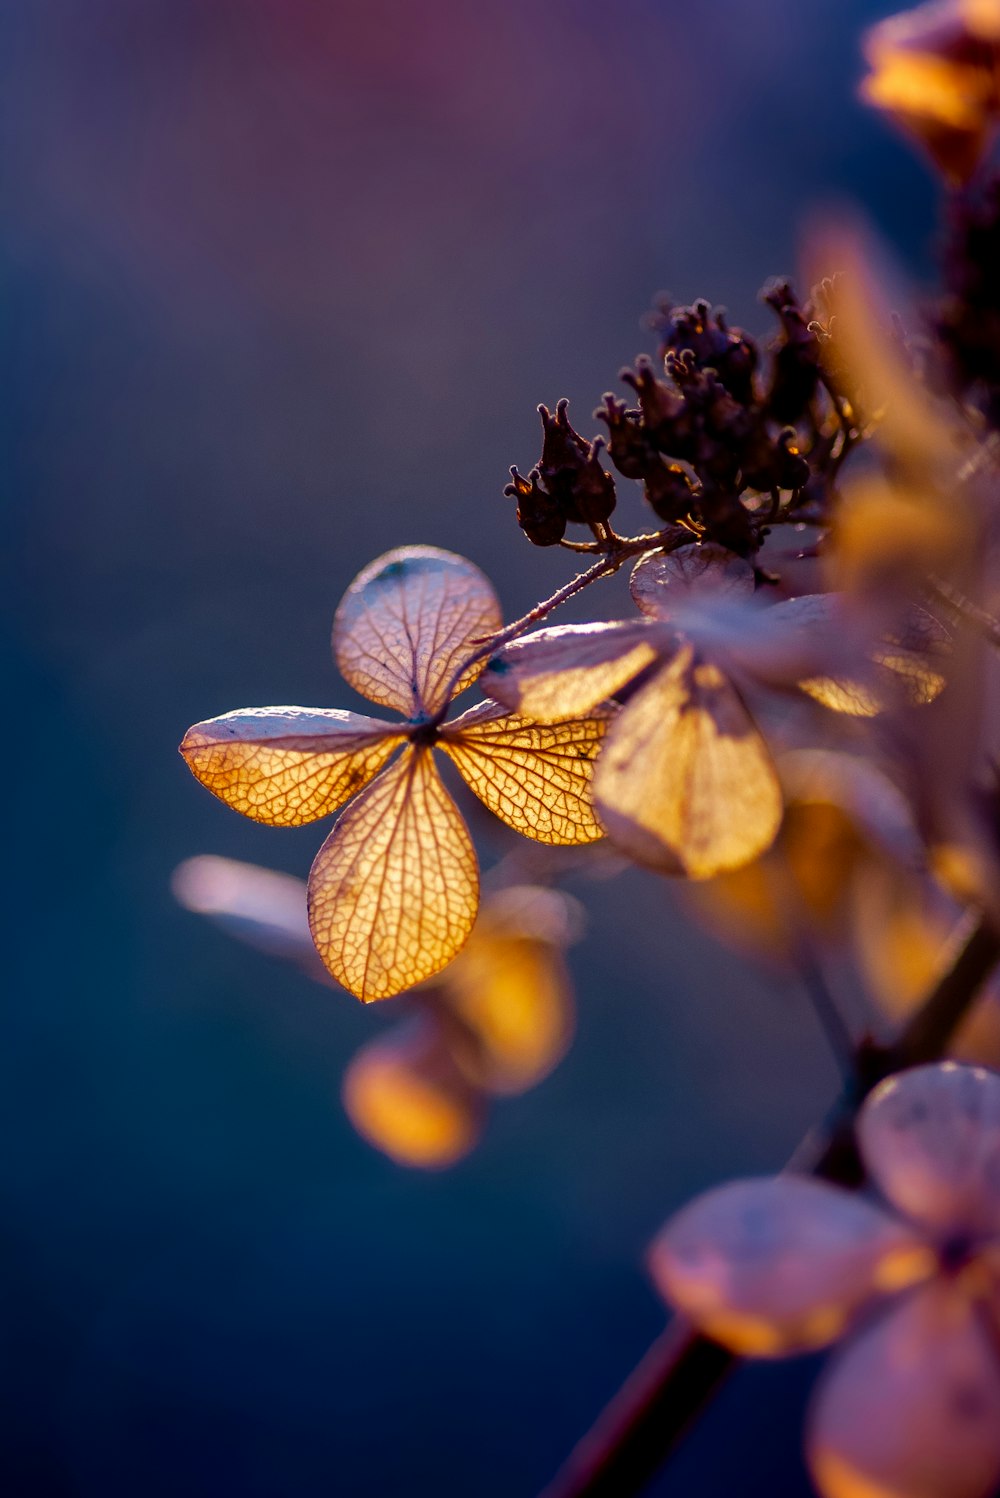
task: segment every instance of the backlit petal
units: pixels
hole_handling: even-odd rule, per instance
[[[754,592],[754,571],[750,563],[717,543],[708,542],[685,546],[670,552],[651,552],[640,559],[631,573],[630,590],[635,603],[644,614],[656,618],[669,618],[674,607],[696,600],[710,604],[717,599],[747,597]]]
[[[911,1217],[942,1233],[995,1233],[1000,1231],[1000,1076],[984,1069],[947,1062],[915,1068],[885,1080],[869,1097],[858,1119],[858,1140],[870,1173],[887,1200]]]
[[[236,810],[257,821],[276,826],[299,826],[331,813],[380,771],[402,738],[392,725],[351,712],[293,707],[276,707],[232,712],[198,724],[189,729],[179,748],[193,774],[205,787]]]
[[[402,1027],[364,1046],[353,1058],[343,1078],[342,1097],[346,1113],[360,1134],[399,1164],[425,1168],[442,1168],[453,1164],[473,1148],[482,1130],[483,1104],[455,1070],[435,1026],[420,1026]]]
[[[875,1295],[894,1290],[924,1277],[934,1266],[934,1258],[916,1235],[859,1196],[807,1177],[788,1175],[731,1182],[708,1192],[680,1211],[654,1241],[650,1254],[650,1269],[662,1295],[702,1330],[739,1354],[770,1356],[819,1347],[835,1339],[858,1308]]]
[[[607,718],[598,716],[551,724],[537,724],[489,703],[475,707],[442,730],[440,744],[456,764],[467,784],[492,812],[516,830],[542,843],[575,844],[592,842],[604,835],[594,810],[592,793],[593,765],[607,729]]]
[[[662,648],[669,648],[670,634],[640,620],[552,627],[510,644],[490,659],[479,683],[486,694],[510,709],[542,723],[583,716],[615,694],[656,659]]]
[[[594,795],[598,813],[613,842],[632,858],[658,868],[703,879],[748,862],[770,845],[779,829],[782,811],[781,791],[768,750],[735,691],[715,665],[696,662],[689,647],[642,689],[617,717],[595,771]]]
[[[478,900],[478,872],[474,848],[463,820],[441,782],[428,750],[409,747],[346,811],[316,857],[309,878],[309,920],[318,952],[334,977],[365,1002],[391,996],[430,977],[446,965],[464,944],[473,926]]]
[[[360,693],[374,702],[398,709],[408,718],[436,711],[478,676],[482,663],[472,667],[454,687],[453,675],[473,649],[472,640],[495,633],[503,621],[500,606],[489,580],[475,565],[461,557],[433,547],[413,546],[392,550],[365,567],[346,592],[334,620],[333,647],[338,666],[345,679]]]
[[[975,1311],[951,1285],[938,1281],[904,1297],[840,1350],[822,1376],[814,1396],[808,1427],[807,1448],[812,1475],[823,1498],[988,1498],[1000,1477],[1000,1365]]]

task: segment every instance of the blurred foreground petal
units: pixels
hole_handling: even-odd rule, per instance
[[[345,1073],[342,1090],[343,1105],[353,1125],[369,1142],[402,1165],[439,1169],[453,1164],[471,1151],[479,1139],[483,1122],[483,1106],[472,1090],[465,1086],[435,1034],[421,1026],[409,1026],[371,1042],[356,1053]]]
[[[825,1183],[790,1175],[731,1182],[705,1194],[680,1211],[654,1241],[649,1259],[654,1280],[665,1298],[711,1337],[740,1354],[767,1357],[824,1346],[838,1336],[852,1315],[875,1293],[893,1290],[920,1280],[933,1270],[935,1260],[919,1237],[862,1198]]]
[[[333,976],[364,1002],[392,996],[426,979],[444,967],[464,944],[474,923],[478,901],[478,869],[474,850],[463,820],[441,782],[428,750],[411,747],[350,806],[318,853],[309,877],[309,917],[316,948]]]
[[[171,883],[174,896],[185,909],[205,915],[232,936],[265,953],[295,962],[314,977],[328,977],[314,947],[308,921],[305,881],[283,873],[244,862],[211,855],[199,855],[184,861],[175,869]]]
[[[433,547],[413,546],[390,551],[367,566],[351,584],[338,607],[333,628],[333,648],[339,669],[350,685],[371,701],[397,709],[409,718],[434,713],[478,676],[482,664],[477,664],[452,688],[452,677],[464,658],[472,652],[472,641],[495,632],[503,622],[500,606],[489,580],[475,565],[460,556]]]
[[[949,1062],[919,1067],[887,1079],[870,1095],[859,1116],[857,1131],[861,1153],[879,1190],[898,1210],[935,1231],[951,1235],[995,1233],[1000,1231],[1000,1076],[986,1070]]]
[[[936,1282],[902,1298],[837,1353],[821,1377],[814,1396],[807,1438],[808,1461],[822,1498],[988,1498],[1000,1477],[1000,1370],[996,1350],[971,1305],[947,1282]]]
[[[669,642],[669,635],[656,632],[647,621],[635,620],[552,627],[506,646],[488,661],[480,683],[485,693],[511,710],[540,722],[553,722],[585,715],[612,696],[658,658],[660,645]]]
[[[691,647],[685,647],[671,664],[644,686],[619,714],[594,774],[594,794],[599,816],[614,843],[639,863],[700,879],[750,861],[772,843],[780,824],[782,808],[780,788],[768,751],[735,690],[715,666],[695,661]]]

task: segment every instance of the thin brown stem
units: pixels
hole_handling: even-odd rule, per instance
[[[542,1498],[629,1498],[640,1493],[741,1360],[720,1345],[696,1332],[683,1318],[675,1317],[573,1452]],[[823,1129],[805,1140],[789,1162],[790,1168],[852,1188],[862,1184],[864,1172],[854,1139],[854,1118],[865,1096],[881,1079],[903,1068],[937,1059],[1000,957],[1000,938],[984,920],[979,920],[928,998],[888,1049],[862,1044],[855,1053],[855,1081]]]

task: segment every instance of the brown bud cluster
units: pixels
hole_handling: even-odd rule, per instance
[[[607,426],[606,451],[617,473],[640,484],[647,502],[661,522],[682,522],[742,555],[754,554],[764,533],[760,496],[814,496],[816,471],[828,460],[836,417],[822,383],[818,331],[786,282],[774,281],[761,294],[778,319],[779,331],[763,352],[747,333],[728,325],[724,312],[701,300],[684,307],[662,300],[651,322],[660,339],[656,360],[643,355],[619,376],[635,395],[631,405],[608,392],[593,416]],[[559,402],[554,415],[542,406],[543,455],[526,478],[516,470],[506,492],[518,500],[518,521],[533,543],[549,546],[563,540],[567,523],[585,523],[598,535],[615,507],[615,483],[600,461],[601,439],[586,440],[569,424],[566,401]]]

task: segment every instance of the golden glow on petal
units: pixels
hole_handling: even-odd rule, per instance
[[[936,1266],[936,1257],[914,1232],[862,1198],[811,1178],[790,1175],[730,1182],[705,1193],[676,1214],[653,1243],[649,1262],[655,1283],[667,1301],[715,1338],[742,1355],[773,1356],[828,1344],[889,1279],[895,1289],[924,1279]]]
[[[365,1002],[394,995],[430,977],[446,965],[462,947],[472,929],[478,902],[478,870],[473,846],[461,815],[444,789],[428,750],[410,747],[348,808],[318,854],[309,877],[309,920],[318,952],[334,977]]]
[[[468,560],[437,548],[412,546],[395,549],[372,562],[351,584],[338,608],[333,629],[333,648],[340,672],[357,691],[374,702],[397,709],[407,717],[433,713],[478,676],[483,663],[476,664],[452,690],[452,675],[474,648],[472,641],[497,631],[503,621],[499,603],[487,577]]]
[[[271,826],[299,826],[329,814],[368,782],[381,769],[402,740],[394,726],[350,712],[289,707],[236,711],[198,724],[189,729],[179,748],[193,774],[206,788],[241,814]]]
[[[353,1058],[345,1074],[342,1091],[343,1105],[353,1125],[364,1138],[398,1163],[410,1167],[437,1168],[449,1167],[471,1151],[481,1132],[481,1111],[474,1096],[453,1070],[433,1035],[401,1030],[365,1045]]]
[[[688,646],[629,702],[617,718],[595,772],[594,793],[599,816],[612,840],[629,856],[654,867],[702,879],[751,861],[772,843],[780,825],[783,798],[768,750],[735,691],[715,666],[696,662]]]
[[[488,661],[480,683],[484,692],[506,707],[539,722],[551,722],[583,716],[611,697],[654,661],[671,636],[647,622],[638,620],[553,627],[512,643]]]
[[[807,1451],[810,1468],[822,1498],[988,1498],[1000,1477],[1000,1369],[988,1332],[971,1305],[953,1283],[939,1280],[899,1299],[834,1356],[817,1385],[808,1422]]]
[[[607,730],[607,720],[601,716],[545,725],[508,713],[490,703],[474,708],[441,731],[440,746],[452,758],[468,785],[493,813],[521,833],[543,843],[571,845],[591,842],[604,835],[593,807],[592,790],[593,764]]]
[[[446,981],[447,1003],[475,1037],[473,1047],[455,1046],[454,1059],[472,1082],[496,1094],[517,1094],[542,1081],[564,1056],[573,1033],[573,1003],[567,972],[558,946],[531,934],[530,920],[506,919],[502,902],[485,903],[471,939],[448,970]],[[552,890],[523,888],[517,892],[527,900],[544,905],[560,898]]]

